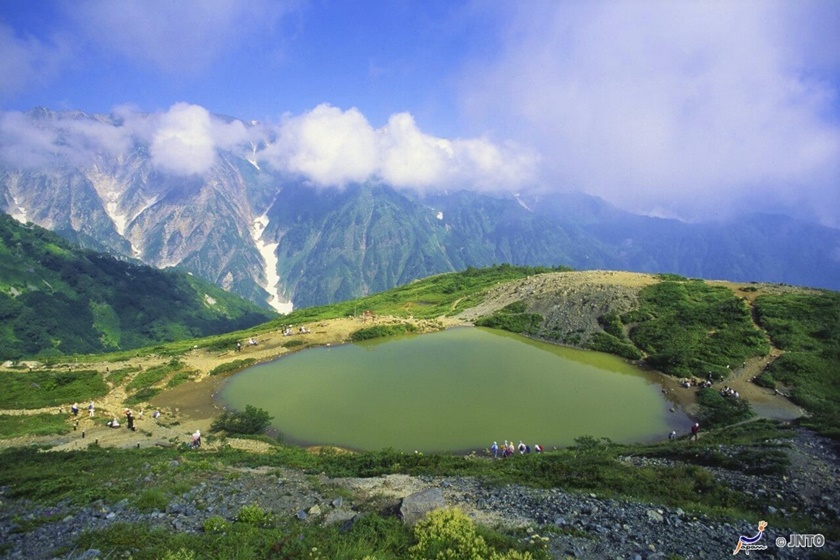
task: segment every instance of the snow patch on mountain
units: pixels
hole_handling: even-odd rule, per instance
[[[27,216],[28,214],[26,209],[22,207],[20,203],[16,197],[12,196],[12,201],[14,205],[14,209],[10,208],[9,213],[14,219],[23,224],[26,224],[28,220]]]
[[[105,212],[111,219],[116,229],[120,236],[125,237],[126,228],[129,221],[128,216],[124,213],[120,212],[119,205],[119,198],[121,194],[121,190],[118,180],[113,176],[103,172],[95,165],[87,174],[87,178],[91,183],[102,201]]]
[[[253,221],[252,237],[259,252],[263,258],[264,268],[264,274],[266,281],[263,286],[269,294],[269,298],[267,302],[270,306],[280,313],[285,314],[291,313],[293,306],[292,302],[287,300],[280,295],[279,287],[280,285],[280,278],[277,272],[278,260],[276,254],[276,250],[280,243],[272,243],[262,240],[262,236],[270,221],[265,213]]]

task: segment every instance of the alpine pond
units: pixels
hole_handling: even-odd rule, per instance
[[[641,370],[614,356],[542,343],[509,333],[479,328],[460,328],[429,334],[307,350],[241,371],[226,381],[218,394],[226,406],[241,410],[248,404],[267,410],[274,418],[271,425],[282,433],[287,441],[304,445],[328,445],[360,450],[372,450],[390,447],[406,451],[461,451],[486,448],[495,440],[501,444],[504,439],[547,447],[571,445],[576,437],[588,435],[626,442],[665,438],[670,430],[684,431],[691,421],[666,400],[653,374]]]

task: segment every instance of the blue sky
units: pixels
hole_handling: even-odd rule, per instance
[[[568,2],[412,1],[105,1],[97,0],[28,2],[0,0],[0,148],[21,158],[24,123],[16,114],[36,106],[91,112],[140,111],[159,116],[149,137],[158,141],[191,138],[209,150],[230,145],[242,132],[217,123],[212,113],[271,124],[281,141],[264,155],[271,162],[325,184],[379,177],[410,189],[465,188],[509,192],[583,190],[632,211],[691,220],[724,218],[744,210],[784,211],[840,228],[840,2],[825,0],[782,2],[752,0]],[[181,149],[161,153],[160,163],[172,172],[201,173],[213,157],[180,166]]]

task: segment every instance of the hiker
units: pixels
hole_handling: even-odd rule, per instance
[[[524,454],[525,452],[526,447],[524,443],[520,440],[518,446],[518,450],[520,454]]]
[[[79,408],[77,403],[74,403],[71,408],[71,411],[74,416],[78,416]]]
[[[669,434],[668,438],[670,439],[668,440],[675,440],[676,438],[676,431],[674,431],[672,430]]]
[[[241,352],[241,342],[237,341],[236,346],[236,352]]]
[[[508,444],[506,456],[511,456],[514,454],[515,450],[514,443],[513,445],[512,439],[509,444]]]
[[[531,446],[526,444],[525,448],[525,452],[526,454],[530,454],[531,452]]]
[[[156,421],[160,416],[161,414],[159,410],[156,409],[154,413],[153,412],[153,417]]]
[[[95,407],[94,402],[91,402],[88,407],[89,415],[89,417],[93,418],[94,417]]]
[[[692,441],[696,441],[698,439],[699,429],[699,423],[694,423],[691,429],[691,437]]]
[[[538,454],[543,452],[543,447],[539,444],[535,444],[534,448],[536,453],[538,453]]]
[[[112,428],[116,428],[120,427],[120,424],[116,418],[115,416],[114,418],[106,423],[107,426]]]
[[[197,449],[200,447],[201,443],[201,435],[200,430],[196,430],[192,435],[192,447],[193,449]]]
[[[490,449],[495,460],[498,456],[498,453],[499,449],[498,445],[496,441],[494,441]]]
[[[132,431],[134,431],[134,417],[130,409],[127,413],[127,428]]]

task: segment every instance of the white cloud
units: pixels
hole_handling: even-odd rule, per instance
[[[453,171],[455,153],[451,141],[433,137],[422,133],[417,127],[412,116],[406,113],[400,113],[391,116],[386,126],[380,131],[381,159],[381,175],[383,180],[392,185],[420,188],[439,186]]]
[[[22,168],[35,168],[58,164],[86,165],[90,162],[93,154],[104,153],[118,154],[123,152],[129,147],[131,140],[129,131],[100,120],[83,118],[75,118],[76,113],[51,113],[44,115],[34,115],[13,111],[0,114],[0,159],[11,166]]]
[[[493,122],[505,134],[531,142],[542,154],[543,182],[557,188],[579,188],[634,210],[649,210],[659,206],[689,217],[722,215],[735,205],[789,204],[797,200],[818,215],[828,203],[834,216],[840,213],[840,127],[836,118],[837,86],[825,78],[840,67],[840,56],[826,52],[839,46],[835,27],[822,25],[823,41],[813,39],[803,21],[814,21],[814,11],[838,22],[840,4],[827,2],[691,2],[525,3],[505,5],[499,17],[509,21],[498,52],[492,59],[476,60],[463,82],[463,105],[477,122]],[[811,13],[810,17],[790,17],[797,10]]]
[[[43,85],[56,76],[69,58],[71,50],[67,41],[58,35],[43,40],[33,36],[20,36],[7,24],[0,22],[0,92],[0,96],[13,96],[31,87]]]
[[[536,160],[533,155],[511,146],[498,146],[486,139],[445,139],[423,133],[417,126],[412,116],[406,112],[392,115],[385,126],[375,130],[355,107],[346,111],[324,104],[303,115],[287,116],[272,134],[277,138],[257,156],[277,168],[300,175],[321,186],[340,186],[373,178],[380,179],[394,187],[416,189],[477,188],[487,190],[517,187],[533,179]]]
[[[178,103],[170,108],[168,112],[160,116],[159,125],[153,135],[150,148],[153,164],[163,170],[180,175],[201,174],[210,169],[216,159],[216,148],[212,132],[211,114],[201,106]]]
[[[296,116],[287,116],[277,131],[277,140],[261,156],[277,167],[296,174],[301,174],[321,185],[343,185],[349,182],[357,182],[366,180],[375,170],[377,154],[374,131],[361,113],[355,109],[344,111],[322,103],[307,114]]]
[[[218,150],[230,151],[241,157],[256,158],[285,173],[301,176],[319,186],[342,186],[371,179],[383,181],[395,187],[419,190],[465,188],[493,191],[517,188],[534,180],[537,160],[534,155],[511,145],[498,145],[486,138],[464,139],[444,139],[421,132],[410,113],[393,114],[385,126],[375,130],[360,111],[354,108],[344,110],[324,104],[298,116],[287,115],[280,123],[246,127],[241,121],[221,119],[199,105],[178,102],[164,112],[145,114],[130,106],[115,107],[111,117],[85,116],[75,113],[51,113],[45,116],[15,112],[0,113],[0,158],[12,166],[34,167],[68,163],[83,167],[91,165],[99,153],[126,154],[136,141],[148,146],[152,165],[164,172],[176,175],[205,175],[216,162]]]

